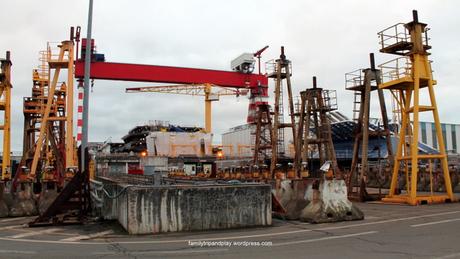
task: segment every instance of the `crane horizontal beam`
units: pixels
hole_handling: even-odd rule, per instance
[[[213,85],[211,92],[207,93],[207,89],[206,85],[192,85],[188,84],[186,85],[177,85],[155,86],[139,87],[131,88],[127,88],[126,91],[128,93],[151,92],[162,93],[176,94],[198,96],[206,96],[206,94],[221,96],[233,96],[246,95],[248,91],[242,91],[235,89],[220,87]]]
[[[133,64],[104,62],[91,62],[90,78],[95,79],[146,82],[168,83],[179,84],[205,84],[207,83],[224,87],[245,88],[249,88],[256,89],[259,85],[268,86],[268,79],[265,75],[257,74],[246,74],[237,72],[206,69],[190,68],[152,65]],[[84,60],[79,60],[75,62],[75,78],[84,78]]]

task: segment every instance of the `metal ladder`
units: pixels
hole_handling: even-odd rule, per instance
[[[358,122],[361,105],[361,91],[354,91],[354,95],[353,110],[353,120],[354,122]]]

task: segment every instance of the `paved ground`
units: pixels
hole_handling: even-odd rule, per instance
[[[460,203],[413,207],[400,205],[366,204],[357,204],[365,213],[366,219],[362,221],[315,225],[294,221],[274,220],[273,227],[220,231],[166,234],[162,235],[129,236],[115,223],[94,223],[82,226],[68,226],[29,228],[22,226],[31,218],[16,218],[0,219],[0,258],[146,258],[159,257],[196,258],[207,257],[230,258],[379,258],[460,258]]]

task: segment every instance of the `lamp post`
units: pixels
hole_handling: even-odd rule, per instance
[[[82,119],[83,121],[82,130],[81,153],[82,170],[84,171],[87,169],[85,165],[86,164],[85,157],[85,151],[88,145],[88,135],[89,113],[89,98],[90,76],[91,54],[92,43],[91,45],[92,40],[91,36],[92,24],[93,4],[93,0],[89,0],[88,22],[87,27],[86,47],[85,58],[84,88],[83,109]]]

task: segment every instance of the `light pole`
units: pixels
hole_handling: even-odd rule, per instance
[[[86,49],[85,56],[85,62],[84,85],[83,110],[82,118],[83,122],[82,129],[81,154],[82,171],[86,170],[85,162],[86,164],[85,157],[85,151],[88,145],[88,135],[89,113],[89,99],[90,75],[91,55],[92,43],[91,33],[92,27],[93,0],[89,0],[88,24],[87,25]]]

